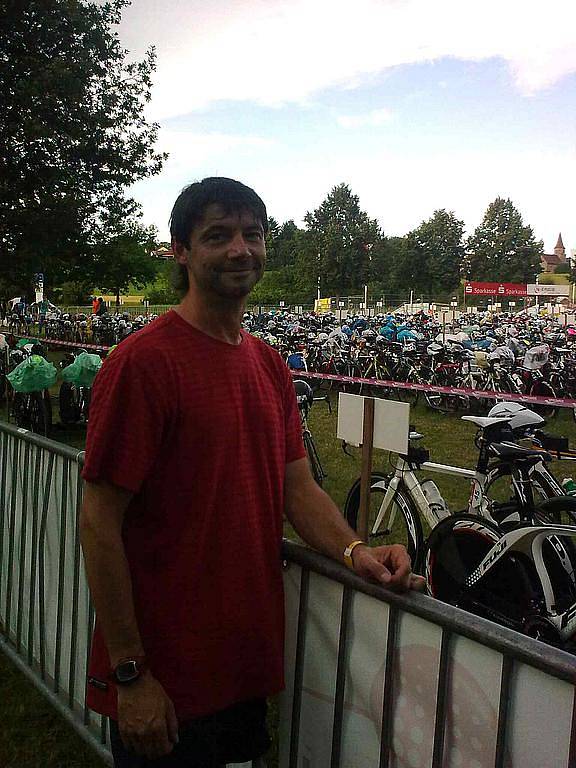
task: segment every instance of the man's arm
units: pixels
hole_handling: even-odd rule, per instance
[[[310,471],[307,458],[303,458],[287,464],[285,474],[285,515],[298,533],[310,546],[340,562],[344,562],[344,550],[352,542],[358,539],[357,533],[349,526],[333,501],[315,482]],[[355,571],[364,578],[379,581],[394,589],[403,590],[412,588],[422,589],[424,585],[423,578],[411,574],[410,558],[402,545],[392,545],[373,548],[359,544],[353,551],[352,556]]]
[[[132,496],[129,491],[107,483],[85,483],[84,499],[80,517],[80,534],[89,585],[96,612],[113,669],[122,659],[145,655],[135,615],[131,578],[122,538],[122,526],[124,515]],[[140,679],[126,686],[118,686],[118,722],[121,735],[127,747],[149,759],[157,758],[170,752],[177,739],[178,725],[173,705],[160,684],[150,672],[145,672]]]

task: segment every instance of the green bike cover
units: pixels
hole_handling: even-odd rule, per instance
[[[57,372],[55,366],[39,355],[31,355],[14,368],[6,377],[15,391],[25,393],[44,390],[54,385],[57,379]]]
[[[102,365],[102,360],[99,355],[82,352],[75,358],[74,362],[62,370],[61,374],[63,379],[67,382],[80,386],[91,388],[97,373]]]

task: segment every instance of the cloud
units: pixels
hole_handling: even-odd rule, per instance
[[[576,3],[570,0],[466,0],[357,0],[353,3],[334,0],[214,0],[206,4],[205,0],[139,0],[126,9],[120,32],[123,43],[137,54],[153,43],[157,47],[158,63],[150,112],[156,119],[191,112],[218,100],[243,100],[268,105],[305,102],[321,90],[333,87],[356,87],[368,77],[399,65],[436,61],[446,56],[474,62],[496,57],[507,61],[513,82],[522,93],[531,94],[549,86],[576,69]]]
[[[217,175],[232,162],[250,161],[256,158],[261,159],[266,156],[266,151],[275,147],[277,143],[271,139],[252,135],[240,135],[221,133],[198,133],[192,130],[174,130],[162,128],[159,133],[159,139],[156,146],[156,150],[169,153],[169,158],[164,164],[161,176],[164,183],[185,184],[203,174]],[[146,180],[141,184],[149,184],[154,180]]]
[[[385,108],[381,108],[364,114],[356,115],[339,115],[336,122],[342,127],[348,129],[354,129],[364,127],[379,127],[390,123],[393,118],[393,113],[389,110]]]

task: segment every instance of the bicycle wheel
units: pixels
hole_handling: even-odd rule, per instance
[[[59,392],[59,404],[60,420],[63,425],[67,426],[76,423],[80,418],[80,407],[78,401],[76,388],[69,382],[62,382]]]
[[[405,402],[414,406],[417,404],[419,398],[420,392],[419,390],[399,388],[395,390],[395,398],[402,402]],[[409,374],[404,378],[397,379],[400,381],[404,381],[408,384],[423,384],[423,382],[416,373]]]
[[[30,429],[30,414],[28,404],[28,399],[29,395],[19,392],[15,392],[13,396],[11,410],[18,427],[26,429]]]
[[[44,392],[32,392],[30,399],[30,429],[37,433],[45,436],[49,436],[51,425],[51,413],[46,401],[46,397]]]
[[[423,546],[423,535],[421,521],[410,500],[401,490],[397,490],[377,532],[372,531],[391,478],[379,473],[372,473],[371,480],[368,520],[368,540],[371,545],[378,546],[385,544],[399,543],[405,546],[412,561],[413,570],[417,570],[419,566],[419,559]],[[344,514],[348,523],[353,529],[357,531],[360,502],[360,482],[358,478],[352,486],[348,494],[344,509]]]
[[[485,495],[494,502],[499,503],[511,503],[515,501],[515,495],[512,480],[511,466],[508,464],[497,464],[489,469],[486,475],[484,490]],[[538,476],[538,472],[531,475],[531,484],[535,502],[537,503],[549,498],[549,494],[545,486]]]
[[[576,497],[566,495],[544,499],[535,504],[535,522],[543,524],[566,525],[576,525]]]
[[[545,381],[536,381],[530,389],[529,393],[531,396],[535,396],[551,398],[556,398],[556,394],[553,388]],[[537,413],[546,419],[550,419],[556,414],[557,410],[556,406],[544,404],[530,404],[530,407]]]
[[[312,474],[317,484],[321,486],[325,477],[325,474],[314,442],[311,434],[307,429],[303,434],[303,440]]]

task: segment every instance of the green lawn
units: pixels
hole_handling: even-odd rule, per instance
[[[0,732],[0,768],[90,768],[102,765],[98,758],[92,757],[84,743],[59,717],[27,681],[0,655],[0,714],[2,725]],[[422,404],[412,410],[411,421],[424,436],[423,444],[430,450],[431,460],[473,468],[476,456],[474,441],[475,426],[452,415],[448,416],[432,412]],[[344,454],[336,438],[336,395],[332,397],[333,411],[331,415],[325,402],[314,403],[310,418],[310,423],[327,476],[324,487],[342,509],[348,490],[360,473],[360,451],[353,449],[353,458]],[[438,485],[453,511],[464,508],[468,498],[469,486],[467,482],[434,474],[433,478]],[[549,431],[569,436],[571,444],[576,444],[576,428],[570,411],[566,410],[548,424]],[[70,430],[54,430],[54,438],[82,448],[85,433],[82,427]],[[576,470],[569,462],[554,462],[554,473],[560,477],[571,476]],[[374,467],[387,472],[388,454],[375,450]],[[293,533],[287,526],[286,535],[293,537]],[[269,765],[276,764],[273,758]]]

